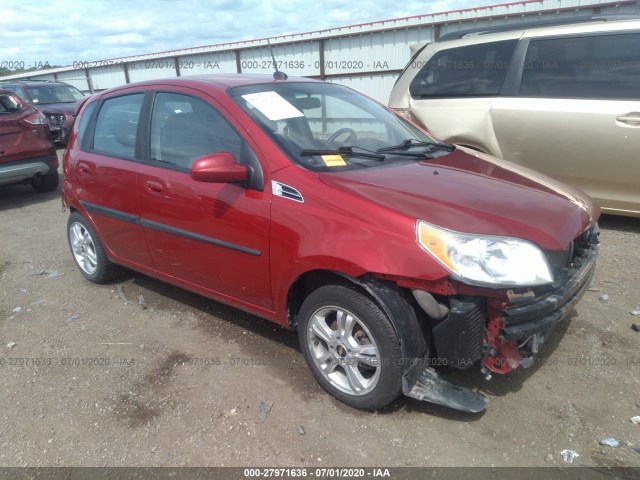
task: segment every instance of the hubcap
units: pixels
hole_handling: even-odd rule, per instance
[[[97,268],[97,257],[94,243],[90,234],[86,228],[81,224],[76,222],[71,225],[69,232],[69,237],[72,251],[76,261],[80,268],[86,273],[90,275],[94,274]]]
[[[339,307],[329,306],[318,310],[312,315],[308,329],[308,347],[314,362],[328,381],[339,390],[345,393],[356,396],[367,394],[375,388],[380,377],[381,362],[378,348],[371,334],[365,325],[352,313]]]

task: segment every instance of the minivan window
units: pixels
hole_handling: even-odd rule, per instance
[[[151,160],[159,162],[172,164],[178,167],[188,169],[196,159],[206,154],[221,152],[230,152],[238,159],[240,158],[242,139],[226,120],[212,107],[203,101],[188,95],[161,92],[156,94],[151,121]]]
[[[640,99],[640,40],[640,33],[626,34],[599,35],[532,40],[529,44],[524,63],[520,92],[520,96],[556,98],[615,99]]]
[[[508,70],[513,53],[517,44],[517,40],[507,40],[447,49],[437,52],[418,73],[411,83],[409,89],[411,96],[421,98],[433,96],[444,97],[475,96],[484,96],[497,95],[501,88]]]
[[[93,146],[93,150],[106,155],[130,159],[135,158],[135,151],[138,122],[145,94],[141,93],[112,98],[105,100],[97,116]]]

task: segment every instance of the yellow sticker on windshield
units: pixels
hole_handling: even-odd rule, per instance
[[[337,166],[344,166],[347,164],[346,163],[341,155],[321,155],[322,160],[324,161],[325,165],[330,167]]]

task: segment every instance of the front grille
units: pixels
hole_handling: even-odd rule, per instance
[[[50,129],[53,130],[59,130],[63,127],[64,121],[64,116],[59,114],[48,114],[47,116]]]

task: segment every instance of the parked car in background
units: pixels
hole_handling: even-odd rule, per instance
[[[606,212],[621,215],[640,216],[640,27],[640,20],[595,17],[552,26],[519,25],[479,28],[471,31],[455,32],[423,47],[412,59],[397,81],[390,96],[389,106],[411,119],[444,141],[462,145],[519,163],[576,186],[588,193]]]
[[[78,89],[64,82],[52,81],[18,80],[0,81],[0,88],[12,91],[17,94],[25,101],[44,114],[48,122],[51,138],[55,143],[65,147],[67,142],[69,130],[73,121],[73,115],[75,108],[75,103],[84,96]]]
[[[540,347],[585,291],[595,270],[598,208],[585,194],[533,171],[471,150],[441,143],[380,104],[343,86],[301,78],[286,79],[279,71],[275,78],[263,75],[218,75],[183,77],[132,84],[101,92],[81,102],[64,157],[63,203],[71,209],[66,231],[72,256],[83,277],[98,284],[113,279],[121,265],[247,311],[297,331],[302,352],[315,378],[327,392],[351,406],[370,410],[382,408],[402,394],[475,413],[485,408],[486,397],[446,381],[433,367],[475,368],[486,376],[532,365]]]
[[[6,90],[0,90],[0,186],[13,184],[30,183],[36,191],[42,192],[55,190],[59,182],[58,171],[58,160],[54,146],[48,137],[47,119],[43,114],[24,102],[13,92]]]

